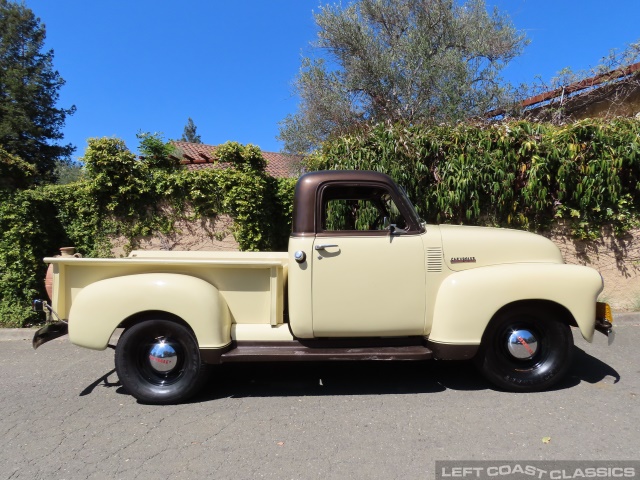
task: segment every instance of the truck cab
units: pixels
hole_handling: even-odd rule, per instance
[[[425,244],[439,245],[439,239],[429,234],[404,193],[387,176],[373,172],[350,172],[328,171],[305,175],[297,184],[289,250],[289,316],[293,333],[299,338],[330,337],[371,337],[424,335],[427,310]]]

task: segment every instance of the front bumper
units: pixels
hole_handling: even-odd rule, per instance
[[[608,337],[608,344],[611,345],[615,338],[615,332],[613,328],[613,318],[610,306],[606,303],[600,302],[596,302],[596,312],[595,329],[600,332],[604,334]]]

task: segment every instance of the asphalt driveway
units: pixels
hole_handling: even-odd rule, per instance
[[[120,386],[113,364],[113,351],[96,352],[74,347],[64,337],[33,351],[24,333],[0,332],[0,435],[0,479],[76,479],[193,478],[355,479],[434,478],[434,461],[495,459],[516,460],[565,459],[639,460],[640,436],[640,315],[619,316],[616,342],[608,348],[606,338],[598,334],[593,344],[587,344],[576,331],[575,361],[567,379],[552,392],[516,394],[497,391],[485,382],[469,362],[364,362],[359,363],[224,365],[215,369],[209,386],[189,404],[173,406],[142,406]]]

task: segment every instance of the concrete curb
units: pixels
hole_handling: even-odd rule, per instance
[[[0,341],[25,340],[31,341],[38,328],[0,328]],[[640,312],[613,312],[614,321],[614,325],[627,325],[631,324],[636,325],[640,325]],[[112,338],[113,343],[117,342],[120,331],[117,331]]]
[[[31,340],[37,329],[33,328],[0,328],[0,341],[21,340]]]
[[[640,323],[640,312],[618,312],[620,313],[613,312],[614,324],[618,323],[622,324],[631,323]]]

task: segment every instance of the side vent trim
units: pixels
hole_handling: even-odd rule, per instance
[[[442,272],[443,262],[443,253],[441,247],[427,247],[427,273],[437,273]]]

